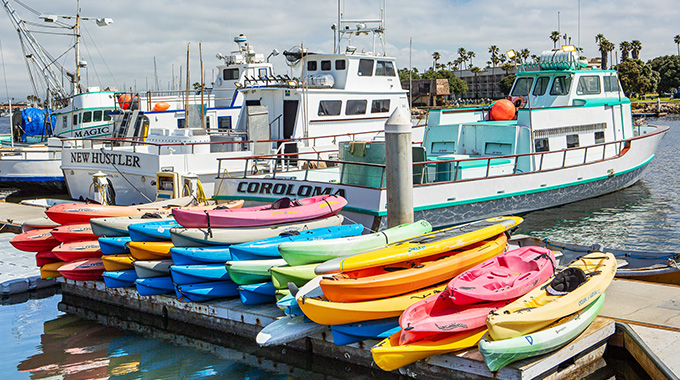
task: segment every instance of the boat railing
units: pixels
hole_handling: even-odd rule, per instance
[[[0,149],[0,160],[5,159],[20,159],[22,160],[37,159],[36,155],[41,155],[40,159],[45,159],[52,160],[61,158],[61,151],[50,147],[45,146],[40,148],[32,147],[4,148]]]
[[[171,90],[136,92],[125,92],[127,91],[116,92],[116,96],[114,100],[114,106],[116,109],[123,108],[124,101],[121,100],[121,96],[129,95],[128,101],[130,104],[124,109],[128,109],[132,104],[143,111],[152,111],[157,103],[164,102],[168,104],[170,110],[182,110],[188,105],[197,105],[204,104],[208,107],[214,107],[218,104],[231,104],[235,93],[235,89],[217,88],[206,88],[201,89],[185,90]]]

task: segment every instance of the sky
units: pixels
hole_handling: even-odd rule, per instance
[[[190,49],[191,84],[200,80],[199,42],[202,50],[204,70],[208,83],[220,61],[214,56],[218,52],[226,55],[237,47],[232,38],[242,33],[246,35],[250,44],[266,57],[275,48],[281,52],[301,44],[313,52],[328,53],[333,51],[333,33],[330,26],[337,21],[338,2],[333,0],[161,0],[80,0],[81,16],[113,18],[114,24],[101,28],[91,21],[82,21],[81,56],[89,63],[82,75],[84,85],[142,90],[155,89],[154,58],[160,89],[178,85],[180,68],[186,69],[187,44]],[[386,54],[397,58],[398,68],[409,67],[409,62],[421,72],[432,66],[432,54],[439,51],[442,64],[456,59],[459,47],[475,52],[474,65],[484,67],[489,59],[488,47],[495,45],[503,52],[528,48],[533,55],[552,48],[551,32],[557,30],[571,38],[572,45],[580,43],[587,57],[599,57],[595,36],[600,33],[615,44],[636,39],[642,42],[641,59],[646,61],[658,56],[677,54],[677,46],[673,41],[674,36],[680,34],[680,7],[677,0],[568,0],[562,1],[530,0],[499,1],[495,0],[385,0]],[[47,51],[69,70],[74,70],[73,37],[54,34],[68,32],[64,29],[44,29],[35,25],[47,25],[35,14],[75,15],[77,0],[1,0],[9,3]],[[2,46],[0,81],[0,102],[6,102],[8,97],[23,101],[32,91],[17,34],[6,12],[0,18],[0,42]],[[344,19],[377,19],[383,0],[344,0],[342,6]],[[271,59],[277,74],[290,73],[282,54]],[[351,43],[361,49],[371,50],[372,38],[353,38]]]

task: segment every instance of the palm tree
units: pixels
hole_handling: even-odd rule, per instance
[[[639,53],[642,48],[642,45],[640,41],[638,40],[632,40],[631,43],[631,55],[633,59],[639,59]]]
[[[531,58],[534,64],[535,63],[539,63],[540,61],[540,56],[533,54],[532,53]]]
[[[433,72],[437,67],[437,63],[441,58],[441,56],[439,52],[435,52],[432,54],[433,62]]]
[[[619,46],[619,47],[621,51],[621,60],[624,61],[628,59],[631,48],[631,43],[627,41],[622,41]]]
[[[607,69],[608,65],[608,53],[615,49],[615,45],[606,39],[601,33],[596,36],[596,42],[599,43],[599,49],[601,53],[601,69]]]
[[[482,71],[481,70],[479,67],[473,66],[470,69],[472,73],[474,73],[475,93],[475,98],[476,98],[480,97],[478,95],[479,85],[477,79],[477,74]]]
[[[505,71],[506,75],[508,75],[510,70],[512,70],[513,66],[513,65],[509,63],[505,63],[500,67]]]
[[[473,61],[472,61],[475,56],[476,58],[476,54],[473,51],[469,51],[467,54],[469,62],[471,67],[473,66]]]
[[[524,63],[526,63],[528,58],[531,56],[530,51],[531,50],[524,48],[526,49],[522,49],[519,53],[519,55]]]
[[[556,31],[552,31],[550,37],[554,44],[554,48],[556,48],[556,45],[559,40],[560,40],[561,36],[560,32]]]
[[[447,65],[449,71],[453,71],[454,62],[450,61],[449,60],[446,64],[446,67]]]
[[[467,61],[467,53],[466,49],[461,47],[461,48],[458,49],[458,53],[464,68],[465,68],[465,64]]]
[[[676,35],[674,38],[674,42],[676,43],[678,50],[678,54],[680,57],[680,35]]]

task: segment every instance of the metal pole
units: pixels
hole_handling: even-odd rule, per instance
[[[413,167],[411,143],[412,136],[410,117],[403,108],[396,108],[385,125],[386,156],[387,204],[388,227],[393,227],[401,224],[413,222]]]

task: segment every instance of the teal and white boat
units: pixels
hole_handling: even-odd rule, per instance
[[[494,216],[520,213],[557,206],[609,193],[634,184],[654,157],[657,147],[669,127],[633,124],[630,101],[621,90],[616,71],[590,68],[580,61],[571,47],[543,52],[540,63],[523,66],[525,71],[518,73],[509,98],[517,105],[516,117],[509,120],[491,120],[492,107],[442,109],[430,111],[422,144],[413,146],[413,186],[414,220],[425,219],[435,228]],[[340,194],[349,201],[341,214],[376,231],[387,227],[387,197],[384,141],[346,142],[339,146],[339,161],[326,163],[328,167],[264,175],[246,175],[239,178],[225,178],[217,199],[244,199],[255,202],[271,202],[280,196],[299,197],[321,194]],[[306,169],[318,161],[318,157],[309,157]]]

